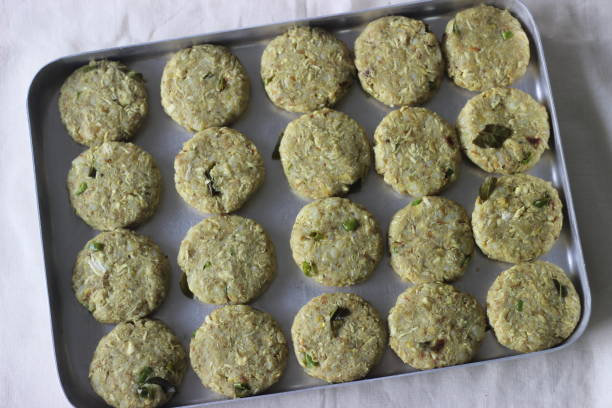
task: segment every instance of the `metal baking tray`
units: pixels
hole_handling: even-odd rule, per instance
[[[161,109],[159,84],[164,65],[173,52],[198,43],[217,43],[229,46],[246,67],[252,83],[251,99],[247,110],[233,126],[252,139],[264,157],[267,173],[264,185],[237,214],[256,219],[268,231],[277,249],[278,273],[272,285],[253,305],[272,314],[279,322],[289,341],[292,320],[298,309],[310,299],[324,292],[347,291],[357,293],[372,303],[385,317],[399,294],[409,286],[401,281],[390,267],[387,252],[370,280],[358,285],[339,289],[320,286],[304,276],[292,260],[288,240],[295,216],[305,202],[290,191],[279,161],[271,159],[279,135],[289,121],[299,116],[278,109],[267,99],[259,75],[260,57],[267,42],[294,24],[308,24],[329,29],[352,49],[355,38],[367,22],[386,15],[403,15],[424,20],[440,40],[447,21],[458,11],[480,2],[475,0],[442,0],[438,1],[415,1],[398,5],[323,17],[91,52],[61,58],[48,64],[37,73],[30,86],[28,104],[40,220],[57,369],[66,397],[76,407],[104,407],[104,403],[93,391],[88,382],[88,367],[97,341],[114,326],[100,324],[77,302],[71,288],[72,266],[78,251],[96,233],[75,215],[70,206],[65,181],[71,162],[85,148],[71,141],[60,120],[57,102],[60,85],[74,69],[92,59],[104,58],[119,59],[145,76],[149,93],[150,113],[133,142],[141,146],[154,156],[162,172],[164,187],[161,202],[155,216],[136,230],[153,238],[170,258],[172,267],[170,292],[164,304],[153,316],[167,322],[187,348],[192,333],[215,307],[185,298],[179,290],[180,271],[176,263],[178,247],[187,230],[204,217],[187,206],[176,193],[173,181],[173,161],[181,145],[192,136],[172,121]],[[493,361],[520,358],[564,348],[581,336],[587,325],[591,310],[591,299],[556,114],[539,32],[530,11],[518,0],[492,0],[489,4],[508,9],[521,21],[530,38],[532,55],[526,75],[512,86],[528,92],[548,108],[553,136],[550,149],[530,173],[551,181],[560,191],[564,204],[564,226],[560,237],[550,252],[542,257],[567,271],[580,294],[583,308],[581,321],[572,336],[564,343],[552,349],[530,354],[518,355],[500,346],[489,331],[472,365]],[[411,200],[393,192],[372,169],[360,190],[350,195],[350,199],[362,204],[373,213],[386,233],[392,215]],[[464,276],[454,285],[472,294],[484,305],[487,291],[496,276],[511,265],[488,260],[477,250]],[[370,136],[379,122],[391,109],[366,96],[356,80],[348,94],[336,108],[347,113],[364,126]],[[459,202],[471,213],[478,188],[486,174],[464,158],[460,177],[443,195]],[[476,94],[457,87],[445,78],[439,92],[425,105],[453,124],[465,101]],[[304,374],[291,349],[288,366],[280,381],[260,397],[300,390],[342,386],[326,384]],[[179,392],[168,406],[192,406],[226,399],[202,386],[193,371],[189,370]],[[382,360],[362,382],[421,373],[404,364],[389,348]]]

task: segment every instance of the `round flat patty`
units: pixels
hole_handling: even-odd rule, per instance
[[[529,40],[521,26],[520,22],[507,11],[486,5],[482,5],[461,11],[447,23],[444,36],[443,48],[447,62],[447,68],[448,76],[459,86],[474,91],[483,91],[489,88],[503,86],[508,86],[525,74],[530,58]]]
[[[371,275],[382,257],[383,241],[378,224],[372,215],[365,209],[347,199],[333,197],[316,201],[303,207],[298,214],[291,233],[290,244],[294,260],[305,275],[326,286],[347,286],[363,281]]]
[[[471,361],[485,335],[486,325],[485,312],[473,296],[459,291],[450,285],[442,283],[423,283],[409,288],[399,296],[395,305],[389,313],[390,345],[396,354],[407,364],[421,370],[460,364]]]
[[[67,179],[67,185],[71,204],[78,216],[94,229],[107,230],[137,225],[143,222],[152,216],[159,202],[161,187],[161,177],[160,172],[152,156],[134,144],[119,142],[104,142],[85,151],[73,160]]]
[[[198,133],[185,143],[175,159],[174,165],[175,171],[175,185],[178,192],[189,205],[204,213],[225,214],[239,209],[262,184],[265,177],[265,170],[263,160],[254,144],[240,132],[230,128],[210,128]]]
[[[308,112],[335,105],[351,86],[355,70],[349,51],[345,44],[324,29],[312,27],[293,27],[283,34],[275,38],[266,46],[261,59],[261,75],[266,92],[273,103],[280,108],[293,112]]]
[[[375,143],[374,148],[376,170],[393,189],[402,194],[408,194],[416,197],[438,193],[458,177],[461,158],[458,141],[453,127],[433,111],[423,108],[402,107],[398,110],[390,112],[379,124],[374,134]]]
[[[89,370],[89,380],[95,392],[104,399],[106,403],[116,408],[153,408],[163,405],[177,392],[187,369],[188,362],[185,350],[171,330],[160,321],[148,319],[142,319],[131,322],[121,323],[101,339],[94,353]]]
[[[563,224],[562,204],[557,191],[549,182],[533,176],[522,174],[498,177],[488,177],[480,188],[472,216],[472,225],[476,243],[487,257],[503,262],[518,263],[532,260],[549,251],[559,236]]]
[[[306,198],[315,199],[348,193],[353,184],[361,180],[367,174],[371,161],[371,154],[369,141],[364,129],[353,119],[341,112],[325,108],[302,116],[288,124],[282,136],[279,149],[282,166],[290,186],[298,194]]]
[[[312,299],[300,309],[294,319],[291,331],[295,353],[298,361],[308,375],[333,383],[350,381],[362,378],[378,363],[384,352],[387,344],[387,331],[384,323],[376,310],[366,301],[353,293],[329,293]]]
[[[462,148],[470,160],[487,172],[509,174],[526,171],[533,167],[539,160],[542,154],[548,147],[550,131],[548,114],[545,107],[532,98],[529,94],[513,88],[492,88],[470,99],[461,111],[457,120],[457,128]]]
[[[195,333],[190,345],[190,357],[193,368],[204,386],[226,396],[235,398],[258,394],[265,390],[278,381],[285,368],[288,354],[286,339],[277,323],[269,314],[244,305],[231,305],[217,309],[207,316],[203,324]]]
[[[103,323],[117,323],[146,316],[159,307],[166,295],[168,286],[169,263],[167,258],[156,244],[148,238],[127,230],[115,230],[101,233],[86,243],[84,247],[79,253],[73,270],[72,283],[75,294],[79,302],[91,312],[95,319]]]
[[[166,113],[177,123],[192,132],[198,132],[210,127],[226,126],[236,120],[244,111],[248,105],[250,90],[250,82],[245,69],[236,56],[231,53],[226,47],[209,44],[202,44],[181,50],[173,55],[166,65],[164,69],[161,81],[161,103]]]
[[[355,41],[355,62],[362,87],[366,92],[384,104],[391,106],[420,104],[428,100],[439,87],[443,74],[444,64],[439,44],[434,34],[430,32],[422,21],[400,16],[386,16],[370,22]]]
[[[415,283],[432,282],[447,282],[455,280],[462,276],[472,256],[474,249],[474,241],[468,215],[460,205],[449,199],[442,197],[424,197],[414,201],[399,211],[393,216],[389,229],[389,246],[391,254],[391,264],[394,270],[403,280]]]
[[[108,141],[126,140],[131,138],[140,126],[148,111],[147,93],[144,80],[141,74],[131,70],[123,64],[117,61],[97,60],[83,66],[74,71],[61,86],[58,104],[62,121],[71,137],[77,142],[87,146],[91,146]]]
[[[248,303],[261,294],[276,275],[276,259],[273,245],[262,227],[251,219],[232,215],[230,216],[214,216],[206,219],[190,229],[181,244],[178,257],[178,264],[186,275],[189,288],[199,300],[205,303],[222,304],[233,304]]]
[[[581,314],[581,303],[573,284],[562,269],[550,263],[538,261],[538,262],[519,264],[501,273],[488,291],[487,300],[487,314],[491,325],[499,342],[506,347],[519,352],[531,352],[546,349],[557,345],[569,337],[575,329]]]

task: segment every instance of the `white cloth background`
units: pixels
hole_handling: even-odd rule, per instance
[[[612,3],[608,0],[527,0],[541,30],[559,116],[593,295],[593,315],[586,333],[576,344],[562,351],[512,362],[496,363],[404,378],[256,401],[235,401],[232,406],[271,407],[413,406],[418,407],[612,407],[612,256],[609,234],[612,229],[612,159]],[[386,0],[344,0],[294,1],[290,0],[128,1],[101,1],[63,0],[59,1],[0,0],[0,194],[0,407],[68,407],[60,387],[54,364],[47,297],[34,194],[34,182],[25,102],[29,83],[38,69],[51,60],[71,53],[340,12],[388,4]]]

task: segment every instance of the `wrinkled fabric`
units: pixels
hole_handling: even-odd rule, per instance
[[[593,315],[585,336],[567,349],[530,358],[447,371],[250,401],[235,401],[232,406],[302,408],[375,406],[396,407],[612,407],[610,385],[612,378],[612,272],[612,252],[609,247],[612,224],[612,184],[609,179],[612,172],[612,6],[608,0],[527,0],[527,4],[533,13],[542,33],[590,281],[593,293]],[[54,363],[47,295],[39,230],[25,101],[29,84],[36,72],[46,63],[64,55],[97,49],[362,9],[389,4],[383,0],[341,0],[295,1],[291,0],[139,1],[102,1],[60,0],[54,1],[0,0],[0,178],[0,366],[0,405],[8,407],[69,407],[60,386]]]

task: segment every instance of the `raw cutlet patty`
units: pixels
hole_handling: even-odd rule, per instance
[[[415,283],[432,282],[447,282],[455,280],[462,276],[472,256],[475,247],[469,217],[463,208],[452,200],[442,197],[425,197],[413,201],[393,216],[389,229],[389,244],[391,255],[391,264],[394,270],[403,280]]]
[[[101,233],[86,243],[84,247],[79,253],[73,270],[72,283],[75,294],[79,302],[90,311],[96,320],[105,323],[117,323],[146,316],[159,307],[166,295],[168,287],[168,276],[170,268],[167,258],[156,244],[148,238],[128,230],[116,230]]]
[[[376,170],[393,189],[402,194],[408,194],[416,197],[438,193],[458,178],[461,155],[458,142],[454,128],[433,111],[423,108],[403,107],[389,113],[379,124],[374,134],[375,143],[374,148]]]
[[[316,201],[303,207],[298,214],[291,233],[290,244],[294,260],[305,275],[325,286],[347,286],[363,281],[371,275],[382,257],[383,241],[378,224],[372,215],[362,207],[344,198],[332,197]]]
[[[459,86],[472,91],[483,91],[489,88],[510,85],[525,74],[530,58],[529,40],[519,21],[506,10],[502,10],[488,5],[482,5],[460,11],[446,26],[443,44],[443,48],[447,62],[447,68],[448,76]]]
[[[323,29],[314,27],[293,27],[283,34],[275,38],[266,46],[261,59],[261,75],[266,92],[271,101],[277,106],[288,111],[304,113],[335,105],[344,95],[352,83],[355,72],[355,68],[348,49],[344,43]]]
[[[457,128],[462,148],[470,160],[487,172],[507,174],[512,174],[529,170],[538,162],[543,152],[547,149],[550,135],[549,118],[546,108],[535,100],[528,94],[517,89],[509,88],[492,88],[470,99],[461,111],[457,120]]]
[[[371,162],[371,150],[369,141],[364,129],[354,120],[342,112],[325,108],[302,116],[288,124],[283,134],[279,147],[280,157],[284,172],[293,191],[305,198],[315,199],[348,193],[352,186],[366,176]]]
[[[223,304],[233,304],[248,303],[261,294],[276,275],[276,259],[273,245],[262,227],[253,220],[235,215],[215,216],[206,219],[190,229],[181,244],[178,257],[178,264],[185,274],[189,288],[198,299],[204,303]]]
[[[89,378],[94,391],[110,405],[116,408],[153,408],[163,405],[177,392],[188,366],[187,353],[171,330],[160,321],[147,319],[121,323],[101,339],[95,350],[89,369]]]
[[[387,332],[385,324],[377,312],[367,301],[352,293],[329,293],[314,298],[301,308],[294,319],[291,331],[296,358],[307,374],[331,383],[351,381],[363,378],[378,363],[384,352],[387,344]]]
[[[248,138],[238,131],[227,127],[219,128],[213,127],[200,132],[185,143],[175,159],[174,165],[175,171],[175,186],[180,196],[191,206],[204,213],[223,214],[229,213],[239,209],[262,184],[265,177],[265,169],[263,160],[256,147]]]
[[[134,144],[119,142],[104,142],[85,151],[73,160],[67,179],[70,202],[78,216],[94,229],[109,230],[138,225],[152,216],[159,202],[161,190],[161,177],[160,172],[152,156]]]
[[[244,397],[261,393],[279,380],[286,366],[288,351],[285,337],[276,321],[269,314],[245,305],[230,305],[214,310],[195,333],[190,345],[190,357],[192,366],[204,386],[220,394],[233,398]]]
[[[422,283],[408,289],[399,296],[395,305],[389,312],[390,346],[403,361],[413,367],[421,370],[460,364],[471,361],[485,336],[486,324],[485,312],[473,296],[459,291],[450,285],[442,283]]]
[[[245,69],[236,56],[223,46],[208,44],[202,44],[181,50],[174,54],[165,66],[161,81],[161,103],[166,113],[177,123],[192,132],[198,132],[210,127],[217,127],[230,124],[238,118],[245,110],[248,104],[250,92],[250,82]]]
[[[541,350],[555,346],[569,337],[575,329],[581,314],[581,303],[573,284],[562,269],[550,263],[538,261],[538,262],[519,264],[501,273],[488,291],[487,300],[487,312],[490,323],[499,342],[506,347],[523,353]]]
[[[362,87],[366,92],[381,102],[389,106],[411,105],[425,103],[439,87],[443,74],[444,64],[439,44],[434,34],[430,32],[422,21],[400,16],[389,16],[380,18],[368,24],[355,41],[355,62]]]
[[[557,191],[550,183],[534,176],[520,174],[496,178],[488,177],[480,188],[472,216],[472,225],[476,243],[487,257],[503,262],[518,263],[532,260],[549,251],[559,236],[563,224],[562,204]]]
[[[144,80],[141,74],[131,70],[123,64],[117,61],[97,60],[83,66],[74,71],[66,80],[62,86],[58,103],[62,121],[71,137],[78,143],[88,146],[96,145],[104,142],[126,140],[130,139],[140,126],[148,111],[147,93]]]

